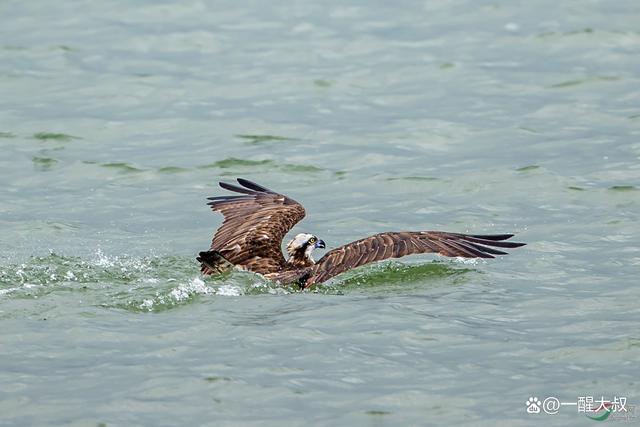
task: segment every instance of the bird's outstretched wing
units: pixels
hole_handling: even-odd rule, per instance
[[[382,233],[358,240],[332,250],[327,253],[314,265],[309,277],[305,283],[305,288],[314,283],[323,282],[345,271],[372,262],[392,258],[397,258],[412,254],[429,253],[438,253],[442,255],[451,257],[480,258],[494,258],[494,255],[504,255],[508,253],[491,247],[513,248],[525,245],[524,243],[509,242],[503,241],[512,238],[513,234],[493,235],[471,235],[434,231],[424,231],[422,232],[392,232]]]
[[[224,221],[213,237],[211,250],[219,252],[230,263],[261,274],[273,272],[286,263],[281,250],[281,242],[286,233],[306,215],[302,205],[292,199],[245,179],[237,178],[239,186],[222,182],[218,184],[223,188],[242,195],[210,197],[208,205],[215,211],[221,212],[224,216]],[[207,266],[203,264],[202,273],[207,274],[211,273]]]

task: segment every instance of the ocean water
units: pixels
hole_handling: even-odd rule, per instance
[[[0,426],[161,426],[184,425],[239,426],[585,425],[593,422],[571,405],[561,406],[556,414],[526,412],[529,397],[576,404],[580,397],[626,398],[629,417],[640,402],[640,29],[640,9],[634,1],[478,2],[463,0],[348,3],[343,2],[169,1],[58,2],[1,0],[0,5],[0,256]],[[222,219],[205,205],[206,197],[225,193],[216,182],[246,177],[303,202],[308,216],[293,231],[315,233],[332,248],[367,235],[389,230],[439,230],[476,233],[512,233],[528,245],[494,261],[464,261],[426,255],[365,266],[305,292],[275,285],[247,272],[204,278],[198,275],[197,252],[206,248]]]

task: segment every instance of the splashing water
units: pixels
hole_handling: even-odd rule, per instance
[[[233,272],[226,275],[203,278],[197,273],[197,266],[191,257],[165,256],[136,257],[125,255],[111,256],[98,250],[87,259],[50,253],[46,256],[30,258],[27,262],[0,266],[0,298],[43,299],[65,292],[82,293],[82,304],[133,311],[151,311],[156,312],[195,302],[201,298],[222,297],[239,297],[245,295],[283,295],[298,292],[297,286],[279,286],[255,274],[246,272]],[[435,261],[427,264],[405,265],[396,261],[370,265],[352,271],[331,281],[328,285],[313,286],[311,292],[330,294],[342,294],[345,290],[375,286],[386,290],[391,285],[418,282],[423,279],[435,280],[452,277],[454,281],[470,269],[460,267],[455,262],[441,263]]]

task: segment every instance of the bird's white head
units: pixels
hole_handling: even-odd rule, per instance
[[[325,248],[325,242],[313,235],[308,233],[300,233],[293,238],[287,245],[287,251],[290,257],[290,262],[300,262],[313,264],[315,262],[311,255],[312,251],[317,248]]]

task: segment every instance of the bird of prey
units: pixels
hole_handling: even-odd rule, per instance
[[[301,204],[291,198],[245,179],[237,178],[238,185],[219,182],[221,187],[237,194],[207,198],[212,210],[223,213],[224,219],[222,225],[215,233],[210,250],[201,252],[197,258],[201,265],[201,273],[205,275],[225,272],[235,268],[251,271],[284,285],[296,283],[303,289],[325,281],[348,270],[371,262],[414,254],[435,253],[450,257],[489,258],[507,253],[494,248],[516,248],[526,244],[506,241],[514,234],[474,235],[436,231],[384,232],[352,242],[329,251],[316,262],[312,256],[313,249],[325,248],[325,242],[312,234],[305,233],[297,234],[286,246],[288,258],[283,257],[281,246],[283,238],[305,215],[305,210]]]

